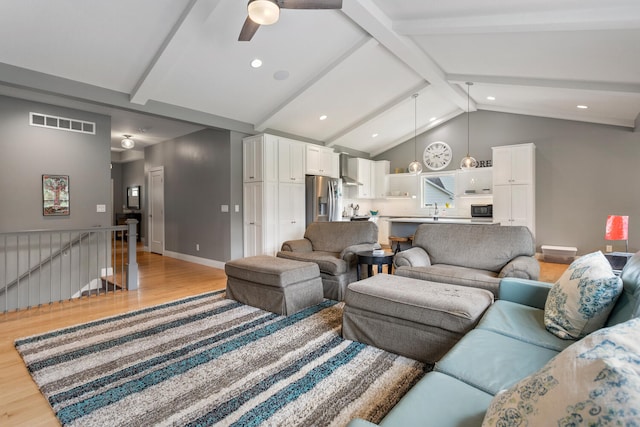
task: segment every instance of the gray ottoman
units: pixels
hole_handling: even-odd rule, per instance
[[[255,256],[230,261],[225,264],[225,270],[227,277],[227,297],[252,306],[283,315],[290,315],[310,306],[315,305],[323,301],[323,290],[319,268],[316,263],[296,261],[268,256]]]
[[[463,336],[475,326],[484,312],[493,303],[493,294],[488,290],[433,282],[392,275],[380,274],[367,279],[349,284],[346,292],[342,326],[343,338],[372,345],[403,356],[429,363],[435,363]]]

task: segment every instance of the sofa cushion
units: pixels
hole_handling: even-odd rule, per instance
[[[597,331],[567,348],[540,370],[494,398],[485,416],[483,426],[508,425],[637,425],[640,418],[640,319],[633,319],[624,323]]]
[[[489,309],[485,314],[476,328],[488,330],[532,344],[559,352],[563,350],[573,342],[562,339],[554,335],[547,331],[544,325],[544,310],[504,300],[497,300]]]
[[[463,286],[469,286],[487,290],[497,296],[499,289],[500,280],[495,272],[459,266],[436,264],[426,267],[420,267],[402,266],[397,268],[394,274],[401,276],[436,282],[445,283]]]
[[[306,252],[298,252],[280,251],[277,255],[278,258],[283,258],[300,261],[313,262],[317,264],[321,273],[324,273],[332,275],[338,275],[346,273],[349,269],[349,266],[345,260],[338,258],[338,253],[320,251]]]
[[[430,258],[432,264],[442,264],[462,266],[499,273],[508,262],[519,256],[535,256],[535,247],[533,236],[526,226],[502,227],[498,225],[472,224],[421,224],[414,235],[413,246],[419,246],[426,250]]]
[[[304,237],[310,241],[314,251],[322,251],[326,252],[339,253],[347,247],[364,243],[377,243],[378,237],[378,229],[375,223],[368,221],[356,221],[354,222],[318,222],[312,223],[306,228]]]
[[[430,372],[417,383],[383,419],[379,426],[417,426],[426,425],[442,427],[452,426],[459,427],[474,427],[480,425],[489,404],[493,396],[446,375],[436,372]]]
[[[444,373],[493,395],[501,390],[511,386],[521,379],[535,372],[543,366],[559,352],[554,351],[486,330],[480,329],[474,329],[462,338],[435,366],[436,371]]]
[[[544,322],[547,329],[554,334],[563,339],[579,339],[596,330],[603,327],[622,289],[622,280],[614,274],[609,263],[602,253],[598,251],[581,257],[573,262],[562,275],[550,290],[545,306]]]

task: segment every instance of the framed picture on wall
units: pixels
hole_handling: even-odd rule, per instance
[[[70,204],[69,181],[69,175],[42,175],[43,205],[43,216],[66,216],[70,215]]]

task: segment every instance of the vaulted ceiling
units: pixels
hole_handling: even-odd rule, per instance
[[[46,101],[79,106],[112,115],[112,145],[117,147],[123,134],[134,134],[141,147],[210,125],[250,133],[270,131],[361,151],[376,155],[406,140],[414,135],[414,107],[418,113],[418,133],[467,111],[467,81],[472,82],[470,108],[557,118],[636,128],[640,111],[640,3],[636,0],[343,0],[342,10],[282,10],[277,24],[260,27],[250,43],[236,40],[246,16],[246,0],[7,0],[0,2],[0,93],[25,96],[26,91]],[[253,69],[249,63],[258,57],[263,65]],[[165,122],[169,116],[188,123]],[[411,95],[418,92],[417,107]]]

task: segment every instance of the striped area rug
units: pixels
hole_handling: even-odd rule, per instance
[[[275,315],[225,298],[224,292],[214,292],[15,341],[16,346],[36,383],[49,402],[61,423],[67,426],[177,425],[298,426],[325,425],[344,425],[356,417],[378,422],[428,369],[421,363],[355,342],[342,339],[340,335],[342,304],[328,301],[288,317]]]

